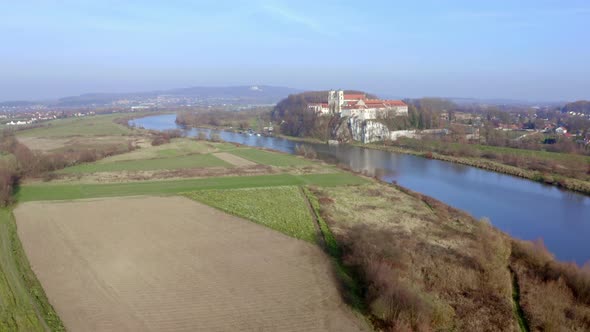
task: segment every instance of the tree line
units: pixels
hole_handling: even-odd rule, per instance
[[[137,148],[129,141],[127,145],[115,144],[106,144],[100,147],[92,148],[80,146],[76,146],[57,152],[44,152],[32,150],[16,138],[13,131],[5,130],[0,133],[0,206],[4,206],[12,203],[12,194],[14,189],[18,184],[20,179],[24,177],[45,176],[51,172],[60,169],[80,163],[91,162],[113,155],[128,152]]]

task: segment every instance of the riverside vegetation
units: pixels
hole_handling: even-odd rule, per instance
[[[550,141],[556,140],[555,144],[542,144],[541,142],[548,139],[546,135],[538,134],[524,135],[526,138],[516,139],[524,133],[518,132],[513,138],[513,133],[493,129],[497,123],[514,121],[512,117],[519,114],[518,120],[526,113],[521,109],[503,111],[492,109],[465,109],[446,100],[434,98],[424,98],[415,100],[407,100],[409,107],[409,117],[400,117],[377,119],[393,130],[418,129],[430,129],[448,126],[451,132],[447,137],[426,136],[421,139],[401,138],[396,141],[388,141],[366,144],[352,143],[368,148],[385,150],[453,162],[516,176],[586,194],[590,194],[590,163],[589,150],[577,146],[573,141],[549,137]],[[338,116],[332,117],[319,116],[307,110],[307,103],[321,102],[327,93],[321,92],[307,92],[285,98],[272,111],[263,108],[255,111],[182,113],[178,115],[177,122],[187,126],[200,127],[212,127],[224,129],[245,129],[251,126],[261,129],[261,125],[272,121],[279,125],[275,125],[275,135],[312,142],[325,142],[329,139],[336,139],[334,129],[342,122]],[[465,124],[441,120],[441,114],[448,114],[448,118],[454,118],[459,111],[479,112],[482,117],[489,119],[481,129],[481,139],[468,141],[465,137]],[[566,118],[567,127],[583,130],[585,125],[590,125],[590,121],[574,118]],[[559,122],[559,111],[542,115]]]
[[[3,135],[2,161],[14,166],[16,190],[9,188],[7,202],[16,202],[138,195],[183,195],[307,242],[318,243],[332,260],[333,278],[339,282],[342,297],[376,329],[388,331],[511,330],[590,330],[590,268],[557,262],[541,244],[515,240],[492,226],[431,198],[400,187],[350,173],[313,160],[225,143],[172,137],[168,143],[151,145],[160,134],[117,126],[113,130],[94,128],[93,132],[71,136],[72,130],[58,129],[61,122],[56,122],[33,135],[26,132]],[[27,263],[19,242],[10,204],[0,214],[3,230],[0,234],[0,248],[14,248],[1,251],[0,290],[0,330],[60,330],[63,326],[49,304]],[[100,160],[85,162],[75,157],[54,167],[29,169],[22,157],[33,155],[41,161],[59,151],[81,151],[68,144],[92,144],[84,146],[103,158],[102,141],[108,137],[130,147],[126,153],[112,154]],[[217,157],[218,153],[225,153],[257,164],[248,166],[232,164]],[[90,123],[111,127],[113,118],[94,117],[76,123],[83,127]],[[24,142],[43,142],[52,149],[26,152]],[[186,158],[194,158],[194,164],[186,163]],[[209,162],[197,162],[202,157]]]
[[[403,153],[416,155],[431,159],[435,159],[457,163],[524,178],[543,183],[548,184],[583,193],[590,194],[590,157],[581,155],[553,152],[526,150],[521,149],[454,143],[443,143],[436,141],[401,138],[394,142],[384,142],[380,144],[373,143],[362,145],[365,147],[399,153]]]

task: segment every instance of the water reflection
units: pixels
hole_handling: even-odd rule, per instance
[[[389,182],[395,181],[403,186],[436,198],[452,206],[465,210],[477,218],[488,217],[495,226],[518,238],[531,240],[542,238],[549,249],[561,260],[575,261],[581,264],[590,259],[590,211],[590,198],[586,196],[519,178],[462,165],[412,156],[351,146],[329,146],[325,144],[309,144],[316,150],[320,158],[331,163],[342,164],[356,171],[361,171]],[[194,136],[201,132],[219,134],[223,140],[251,146],[263,147],[294,154],[295,146],[299,143],[280,138],[247,135],[224,131],[214,131],[207,129],[191,129],[186,131],[187,135]],[[175,124],[175,115],[161,115],[134,120],[134,124],[150,129],[161,130],[178,128]]]

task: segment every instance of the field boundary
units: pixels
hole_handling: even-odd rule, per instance
[[[280,186],[303,185],[311,184],[321,186],[355,185],[367,183],[367,179],[348,173],[329,173],[327,174],[308,174],[302,175],[284,174],[241,176],[229,176],[163,181],[148,181],[102,184],[40,184],[19,186],[15,192],[16,199],[20,202],[44,200],[70,200],[87,198],[147,195],[167,195],[209,189],[232,189]]]
[[[24,250],[17,234],[17,228],[14,216],[10,208],[0,208],[0,246],[5,252],[0,254],[0,262],[4,262],[6,265],[0,266],[0,276],[7,284],[9,294],[2,294],[9,296],[14,296],[12,305],[25,312],[32,309],[38,323],[30,320],[31,317],[27,317],[27,323],[33,325],[25,326],[20,326],[21,320],[10,314],[10,310],[7,311],[8,316],[2,315],[0,319],[9,318],[8,322],[0,320],[0,330],[25,329],[36,327],[40,330],[51,331],[65,331],[65,328],[61,320],[50,303],[25,254]],[[32,308],[19,308],[19,301],[21,306],[27,302]],[[18,298],[24,294],[27,298]],[[4,301],[11,299],[0,299]]]
[[[372,325],[370,318],[367,314],[366,305],[362,299],[362,284],[359,278],[354,271],[344,265],[342,258],[342,250],[336,239],[325,221],[321,215],[321,207],[318,199],[314,193],[308,188],[304,187],[299,187],[307,202],[320,233],[317,235],[321,237],[320,246],[331,259],[334,276],[339,285],[339,287],[343,300],[350,305],[350,307],[363,317],[368,323]]]

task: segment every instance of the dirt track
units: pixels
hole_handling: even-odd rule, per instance
[[[342,302],[332,280],[328,261],[317,247],[181,197],[119,198],[58,203],[36,202],[22,204],[15,210],[19,235],[32,266],[54,307],[70,331],[147,331],[234,331],[238,330],[299,331],[336,331],[359,330],[362,325]]]

